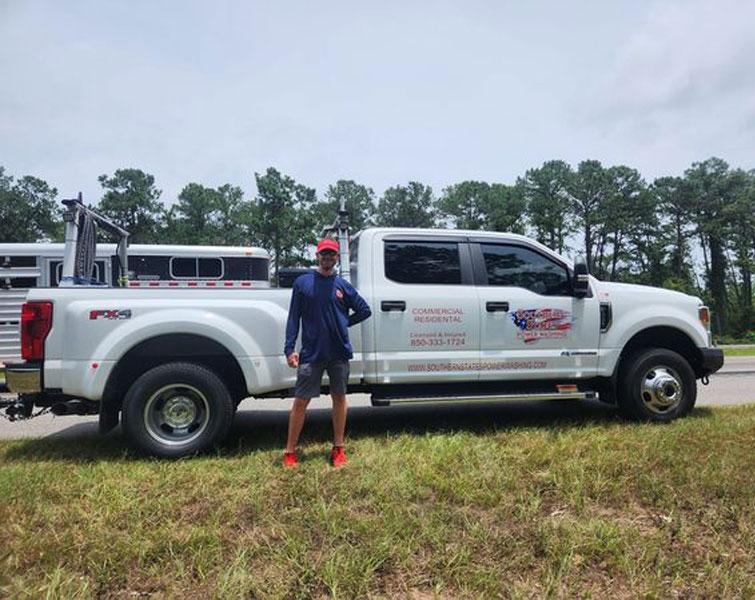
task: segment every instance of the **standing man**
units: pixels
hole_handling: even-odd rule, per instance
[[[354,287],[335,273],[339,248],[338,243],[331,239],[324,239],[317,244],[316,254],[318,265],[317,269],[298,277],[294,283],[287,324],[284,352],[289,366],[297,369],[294,401],[289,418],[287,443],[284,455],[284,466],[291,467],[297,464],[296,447],[304,422],[306,409],[311,399],[319,395],[323,372],[327,369],[332,399],[332,415],[334,442],[330,457],[333,467],[343,466],[347,459],[344,450],[344,436],[347,412],[346,392],[349,375],[349,360],[354,356],[347,329],[371,316],[370,308]],[[300,355],[294,351],[300,320],[302,324],[302,343]]]

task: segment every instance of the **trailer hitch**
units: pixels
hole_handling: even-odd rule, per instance
[[[0,410],[5,410],[5,413],[0,412],[0,417],[4,418],[12,422],[22,420],[28,420],[39,416],[49,411],[50,407],[44,407],[33,414],[34,400],[33,396],[21,394],[13,398],[0,398]]]

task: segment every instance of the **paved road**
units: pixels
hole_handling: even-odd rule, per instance
[[[507,419],[517,420],[534,414],[547,419],[549,415],[558,416],[573,416],[602,414],[611,409],[597,402],[575,403],[546,401],[522,403],[428,406],[371,407],[368,394],[351,394],[349,398],[351,424],[379,420],[389,430],[393,428],[399,429],[406,425],[408,419],[429,424],[433,418],[451,424],[461,415],[481,421],[494,417],[496,422]],[[726,359],[726,366],[722,371],[712,376],[708,386],[698,385],[698,406],[719,406],[755,403],[755,357],[732,357]],[[48,414],[29,421],[12,423],[0,419],[0,439],[30,438],[47,436],[80,438],[97,436],[97,416],[78,417],[74,416],[57,417]],[[260,425],[260,420],[277,428],[284,428],[291,400],[263,399],[246,399],[241,406],[234,426],[240,430]],[[329,420],[329,399],[322,397],[311,402],[308,420]]]

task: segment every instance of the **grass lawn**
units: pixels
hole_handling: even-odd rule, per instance
[[[723,346],[724,356],[755,356],[755,346],[750,347],[738,348]]]
[[[609,411],[542,414],[495,408],[442,412],[426,406],[420,419],[392,417],[405,425],[388,427],[378,418],[350,423],[350,464],[335,472],[325,462],[329,429],[326,418],[305,429],[303,463],[293,471],[279,467],[284,423],[236,431],[227,445],[215,455],[172,462],[140,459],[125,451],[119,437],[7,441],[0,444],[0,597],[67,598],[113,597],[322,598],[595,597],[753,597],[755,593],[755,406],[698,409],[689,417],[665,426],[626,423]]]

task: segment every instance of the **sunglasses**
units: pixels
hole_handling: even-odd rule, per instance
[[[319,254],[324,257],[336,257],[337,255],[338,254],[334,251],[328,250],[324,251],[321,251]]]

